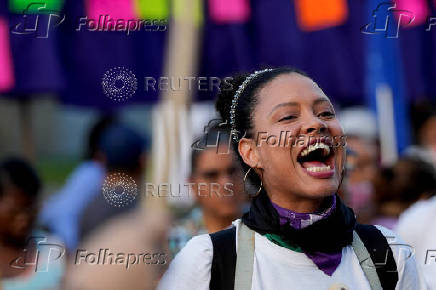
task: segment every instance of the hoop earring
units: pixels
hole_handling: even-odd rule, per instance
[[[261,182],[258,190],[254,195],[250,195],[250,197],[256,197],[261,192],[263,184],[262,177],[260,179]],[[247,178],[247,177],[250,172],[252,168],[251,166],[247,172],[246,172],[243,180],[244,186],[245,188],[245,182]]]

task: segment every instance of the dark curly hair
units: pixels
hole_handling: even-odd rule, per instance
[[[258,92],[270,82],[279,76],[285,74],[295,73],[310,78],[307,74],[302,71],[295,68],[285,67],[280,67],[259,74],[249,82],[241,93],[239,97],[237,105],[235,109],[235,132],[230,132],[233,134],[237,133],[238,139],[243,136],[250,138],[253,136],[253,111],[258,102]],[[220,114],[221,118],[225,121],[230,130],[230,112],[233,98],[237,90],[249,75],[249,74],[235,76],[230,82],[230,89],[228,83],[221,86],[215,105],[216,109]],[[244,171],[247,172],[250,167],[244,162],[238,151],[238,142],[233,142],[232,146]],[[256,187],[261,181],[257,174],[251,174],[246,178]]]
[[[33,200],[37,198],[41,188],[41,182],[39,177],[34,169],[30,165],[28,162],[18,157],[11,157],[7,159],[0,162],[0,198],[4,194],[7,183],[14,186],[21,190],[22,193],[32,198]]]

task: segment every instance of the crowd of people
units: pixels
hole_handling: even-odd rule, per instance
[[[45,200],[40,199],[41,179],[30,163],[19,157],[3,158],[0,163],[0,289],[155,289],[162,278],[160,289],[195,289],[195,283],[204,283],[203,257],[193,248],[212,249],[207,240],[196,238],[189,246],[189,242],[194,236],[211,234],[227,229],[244,214],[249,213],[244,222],[250,223],[250,201],[259,184],[256,176],[247,178],[249,171],[238,161],[241,157],[232,150],[227,154],[219,154],[217,147],[226,147],[232,136],[230,128],[215,124],[195,140],[196,148],[192,148],[191,172],[188,180],[193,192],[193,206],[168,216],[157,209],[141,207],[141,195],[126,206],[115,207],[106,201],[101,189],[105,178],[116,172],[122,172],[132,177],[141,192],[150,151],[150,143],[144,136],[112,117],[103,117],[90,131],[87,157],[69,176],[62,188]],[[347,136],[345,171],[334,205],[338,206],[343,203],[352,208],[359,223],[380,225],[398,234],[411,249],[416,257],[418,271],[424,278],[428,289],[436,289],[436,227],[433,222],[436,215],[436,108],[430,104],[416,105],[411,112],[416,144],[404,151],[395,163],[388,166],[380,164],[380,147],[375,117],[365,108],[346,108],[337,113]],[[281,247],[275,254],[290,246],[275,234],[266,234],[268,239],[256,241],[256,246],[271,241]],[[253,283],[272,283],[273,278],[256,274]],[[273,206],[279,213],[283,210],[277,198]],[[268,265],[279,275],[283,269],[275,265]],[[172,260],[176,261],[164,277],[163,274]],[[293,76],[288,82],[301,81],[299,76]],[[264,80],[266,84],[275,79],[276,75]],[[112,254],[110,259],[102,258],[103,253]],[[188,249],[178,254],[188,242]],[[243,161],[251,159],[248,152]],[[255,220],[254,225],[259,227],[260,220]],[[266,258],[260,254],[255,259]],[[298,73],[282,72],[289,75]],[[320,266],[321,271],[329,272]]]

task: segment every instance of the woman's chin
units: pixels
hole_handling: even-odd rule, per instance
[[[304,195],[310,198],[318,199],[319,198],[330,196],[336,193],[338,189],[338,184],[330,179],[330,182],[315,182],[319,184],[313,184],[313,183],[304,188]]]

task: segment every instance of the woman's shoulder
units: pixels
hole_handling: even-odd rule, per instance
[[[213,255],[213,248],[210,236],[207,234],[202,234],[194,237],[188,241],[184,248],[176,255],[162,279],[157,289],[209,289],[210,273]]]
[[[175,257],[171,263],[167,271],[164,275],[159,285],[158,289],[209,289],[209,285],[211,276],[211,270],[213,259],[214,248],[211,236],[215,234],[224,233],[227,235],[228,231],[227,230],[233,227],[237,229],[240,223],[240,219],[234,221],[230,227],[221,231],[211,234],[203,234],[192,237],[182,249]]]
[[[211,239],[209,234],[203,234],[192,237],[182,249],[176,256],[173,261],[174,264],[180,261],[185,265],[189,265],[191,261],[193,265],[198,265],[201,260],[204,263],[210,263],[213,255],[213,247]]]
[[[422,275],[418,270],[416,261],[414,248],[406,243],[400,236],[391,230],[379,225],[374,225],[383,235],[386,239],[392,251],[397,268],[398,275],[399,281],[398,279],[397,289],[426,289],[424,281]]]
[[[401,240],[401,237],[396,233],[392,230],[387,228],[387,227],[380,225],[374,225],[383,235],[388,241],[389,243],[389,240],[394,240],[396,239]]]
[[[404,263],[403,259],[409,257],[409,258],[414,254],[413,247],[407,244],[398,234],[391,230],[383,226],[379,225],[375,225],[375,226],[382,234],[385,238],[393,253],[396,263]]]
[[[209,234],[202,234],[193,237],[189,240],[185,247],[185,251],[195,250],[198,251],[207,252],[212,250],[212,244],[211,239]]]

